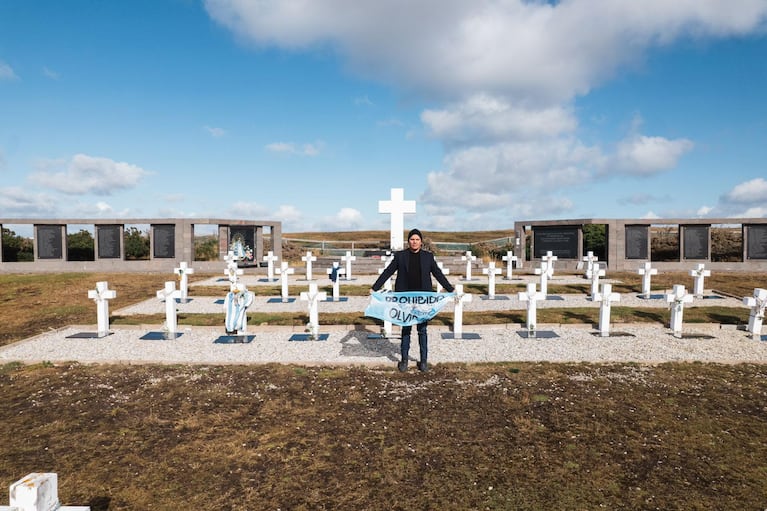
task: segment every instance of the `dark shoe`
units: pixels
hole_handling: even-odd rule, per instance
[[[424,372],[428,371],[428,364],[425,362],[418,362],[417,365],[418,370],[422,372]]]
[[[407,370],[407,361],[400,361],[397,365],[398,370],[401,372],[406,372]]]

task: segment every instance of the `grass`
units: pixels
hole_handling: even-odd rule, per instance
[[[0,436],[0,489],[33,470],[58,472],[60,500],[66,505],[90,505],[92,510],[248,510],[277,509],[391,510],[710,509],[725,510],[764,509],[767,501],[767,364],[562,364],[509,362],[496,364],[438,364],[428,373],[398,373],[393,368],[309,367],[276,364],[245,366],[7,364],[0,366]],[[165,275],[0,275],[0,343],[6,344],[64,324],[94,323],[93,303],[86,296],[97,280],[107,280],[119,294],[111,304],[113,310],[147,298],[147,290],[161,289]],[[751,296],[754,287],[767,287],[764,275],[713,275],[706,286],[736,296]],[[745,322],[748,310],[715,307],[685,310],[685,321]],[[540,322],[596,322],[596,309],[539,309]],[[613,305],[613,321],[667,322],[666,309],[633,309]],[[524,312],[465,314],[464,322],[524,322]],[[253,315],[254,323],[306,322],[301,314]],[[618,292],[640,292],[638,275],[608,275],[625,283],[613,287]],[[652,279],[658,292],[690,278],[680,274]],[[180,321],[221,325],[221,314],[185,316]],[[358,323],[360,314],[338,315],[332,321]],[[145,316],[139,321],[161,323],[162,316]],[[515,288],[496,287],[499,294],[514,292]],[[0,502],[8,501],[7,490],[0,490]],[[113,324],[131,320],[112,316]]]

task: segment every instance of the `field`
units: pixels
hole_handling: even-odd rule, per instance
[[[428,373],[399,373],[392,369],[353,367],[305,367],[292,365],[210,366],[40,364],[28,367],[12,363],[0,367],[1,488],[32,471],[58,472],[61,502],[101,510],[176,510],[186,507],[202,510],[332,510],[683,509],[743,510],[767,508],[767,365],[663,364],[658,366],[527,363],[479,364],[438,364]],[[85,292],[107,275],[68,274],[0,276],[1,345],[67,324],[94,324],[94,307]],[[110,286],[120,290],[111,310],[145,298],[147,289],[161,289],[166,275],[108,275]],[[736,296],[750,295],[756,286],[766,287],[764,275],[714,275],[706,286]],[[748,311],[704,307],[685,321],[744,323]],[[553,310],[541,322],[595,321],[590,311]],[[667,311],[615,310],[626,321],[667,321]],[[639,276],[623,274],[618,292],[639,291]],[[493,317],[465,317],[465,322],[522,321],[514,316]],[[181,318],[181,322],[222,324],[222,315],[203,318]],[[652,280],[661,289],[684,277],[671,275]],[[277,316],[259,321],[306,322],[306,317]],[[357,323],[366,318],[339,314],[338,322]],[[0,490],[0,503],[7,503],[7,490]],[[130,322],[130,318],[113,317],[113,323]],[[585,288],[551,292],[584,292]]]

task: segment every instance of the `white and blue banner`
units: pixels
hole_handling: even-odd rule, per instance
[[[373,292],[370,301],[365,310],[365,315],[401,326],[412,326],[432,319],[446,305],[450,302],[455,293],[417,292]]]

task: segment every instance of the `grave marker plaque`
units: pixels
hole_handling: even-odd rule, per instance
[[[158,224],[153,226],[153,242],[152,240],[153,254],[154,258],[175,258],[175,224]]]
[[[627,225],[625,228],[625,255],[626,259],[648,259],[648,239],[649,227],[645,225]]]
[[[62,259],[63,255],[63,246],[62,227],[59,225],[38,225],[36,230],[37,238],[37,251],[39,259]]]
[[[97,225],[98,257],[100,259],[121,258],[121,242],[123,230],[121,225]]]
[[[709,229],[707,225],[688,225],[683,226],[684,256],[685,259],[708,259]]]
[[[767,225],[760,224],[758,225],[746,225],[747,247],[747,259],[767,259]]]
[[[557,226],[554,227],[536,227],[533,232],[534,238],[533,243],[535,252],[534,257],[539,258],[546,255],[549,250],[560,259],[578,259],[578,241],[579,227]]]

